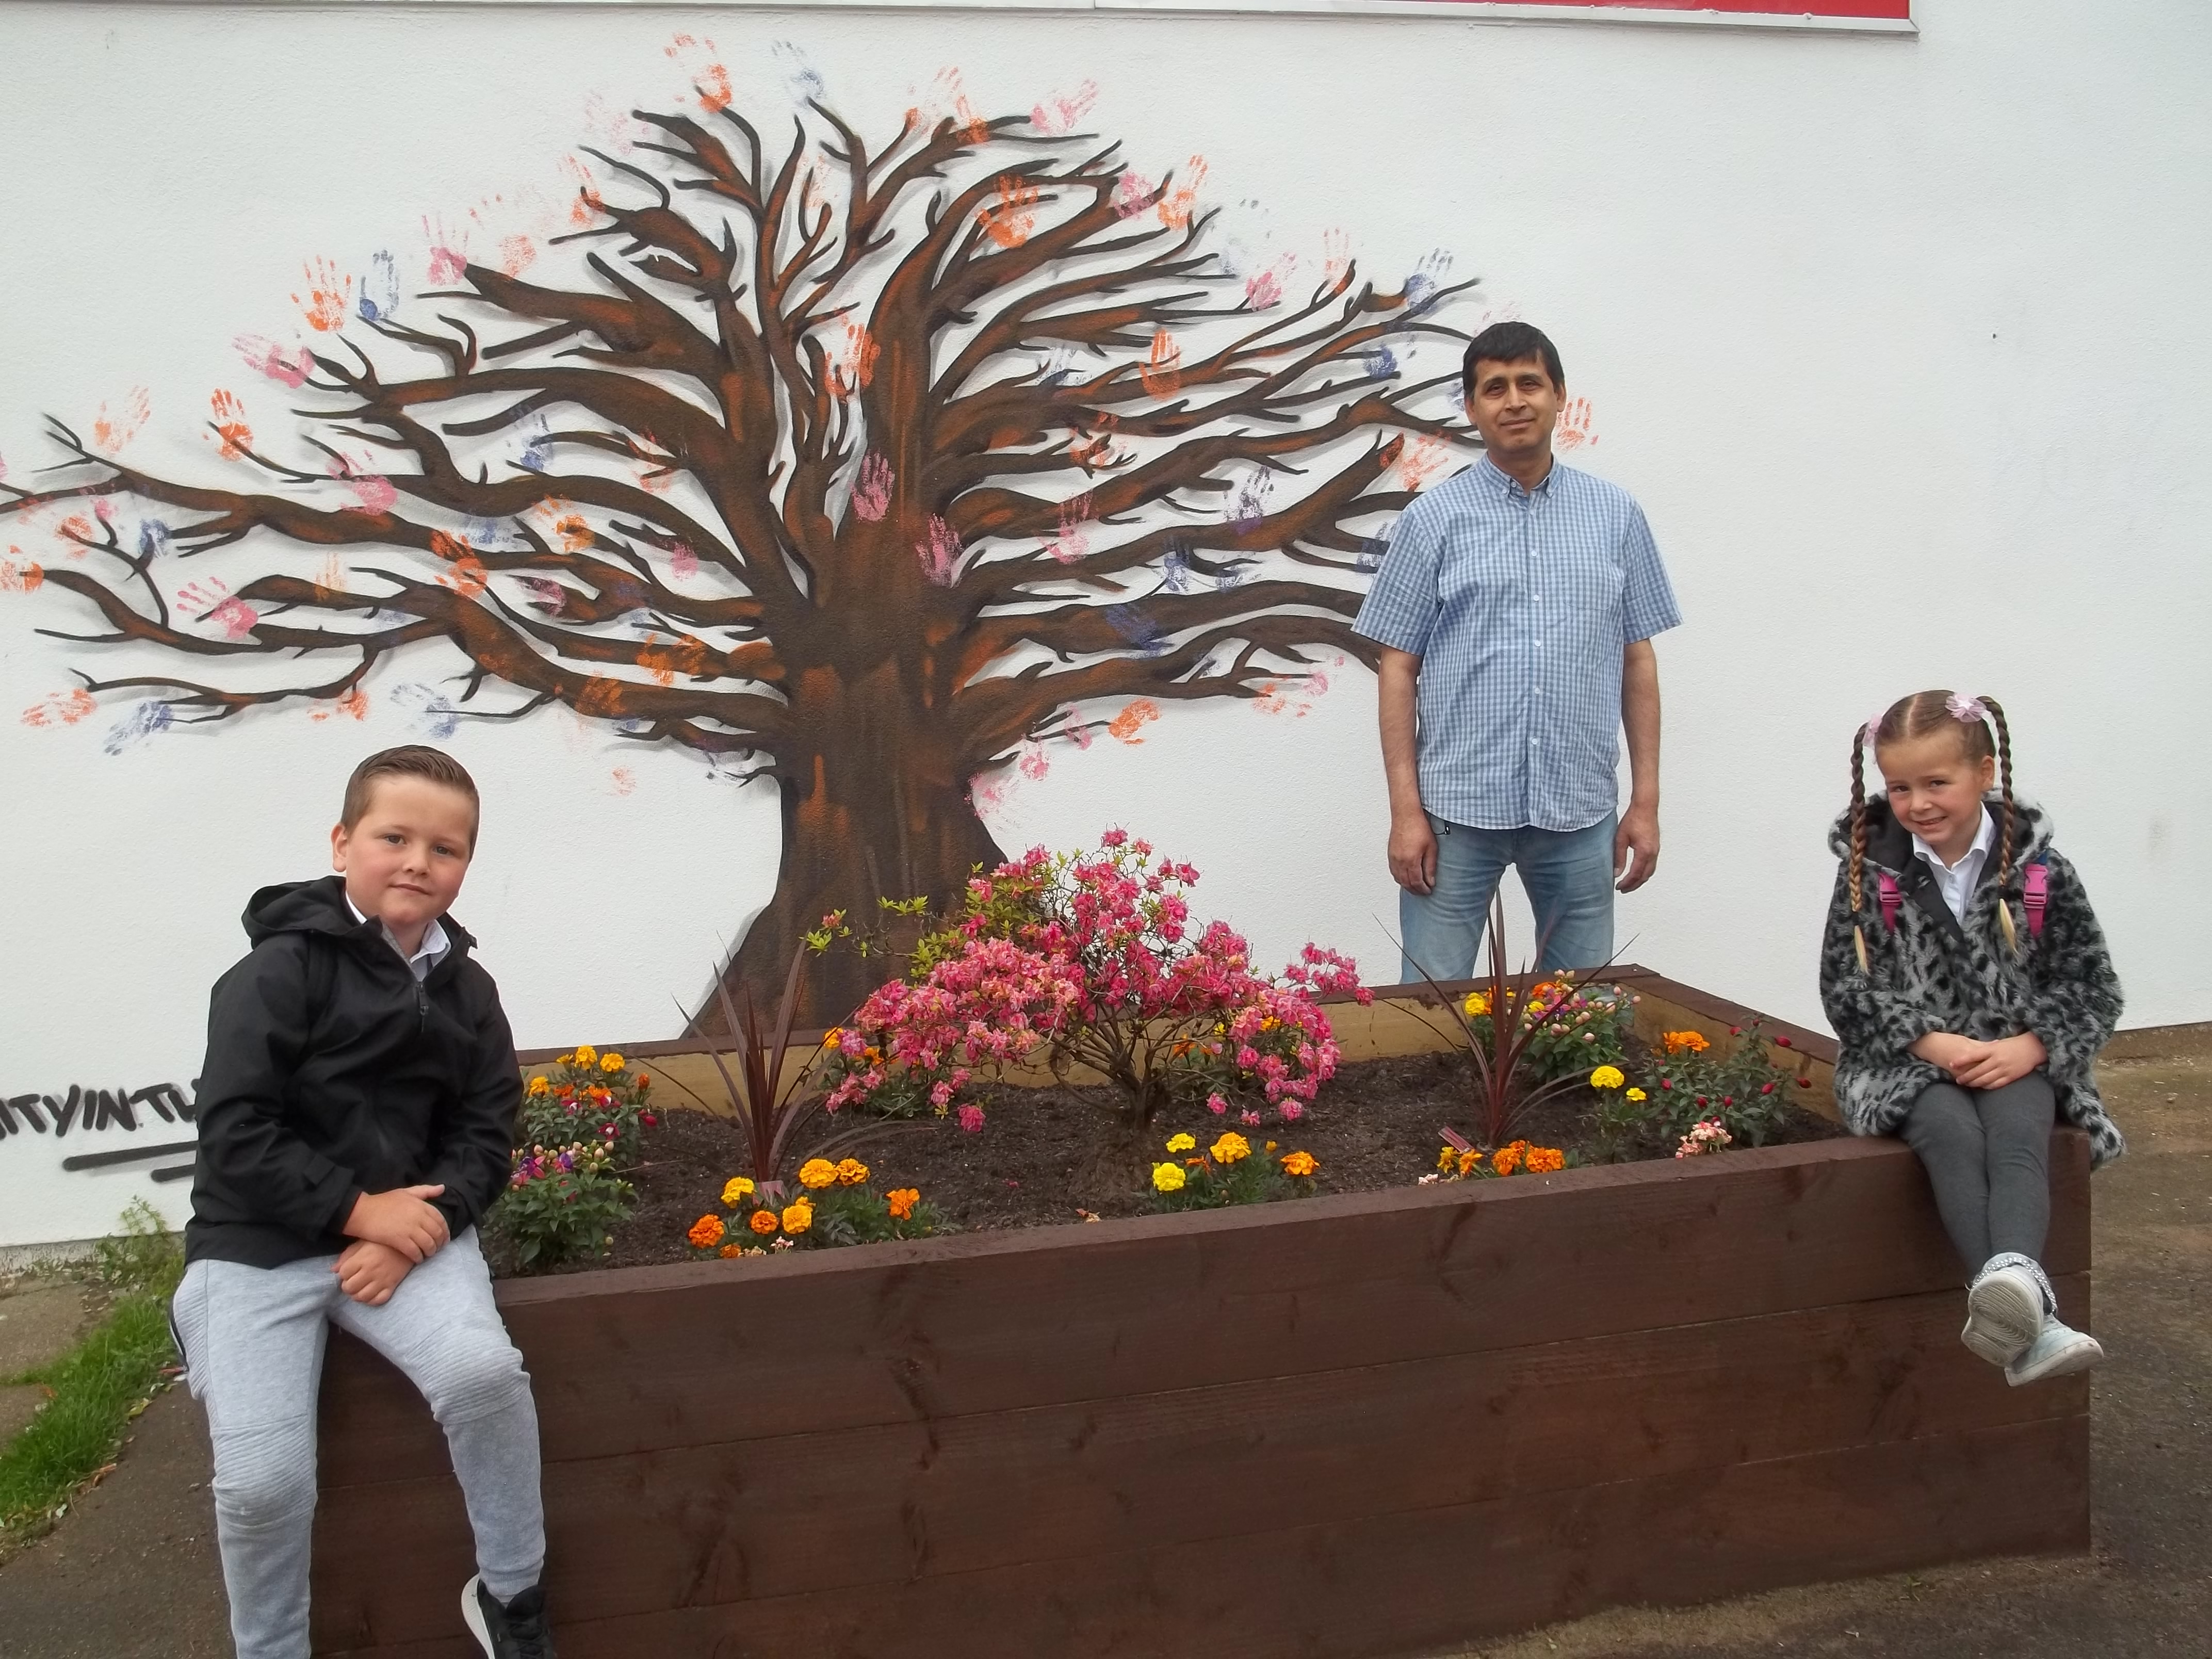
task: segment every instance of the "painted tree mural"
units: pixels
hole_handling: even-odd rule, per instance
[[[99,611],[107,630],[62,636],[177,659],[150,674],[84,678],[84,696],[136,692],[175,720],[225,720],[270,704],[349,697],[391,655],[442,640],[467,659],[454,705],[471,716],[511,720],[558,702],[641,742],[679,745],[781,790],[782,867],[774,899],[723,970],[731,982],[775,988],[799,936],[833,908],[869,915],[878,895],[951,896],[974,865],[1001,855],[969,799],[970,781],[1033,746],[1173,701],[1261,696],[1334,653],[1373,659],[1349,629],[1379,526],[1410,498],[1409,465],[1465,439],[1448,361],[1422,381],[1403,366],[1455,289],[1424,278],[1379,293],[1340,255],[1312,277],[1227,270],[1188,182],[1143,180],[1094,140],[1046,132],[1035,118],[908,118],[881,153],[818,100],[784,150],[734,111],[636,115],[651,135],[577,200],[577,280],[564,288],[455,257],[441,289],[398,307],[367,303],[297,362],[307,465],[290,465],[216,424],[261,488],[214,488],[129,465],[56,422],[67,461],[44,489],[1,486],[0,514],[92,501],[64,532],[105,558],[43,577]],[[154,562],[233,546],[257,550],[258,574],[197,611],[166,599]],[[812,1013],[837,1018],[868,988],[856,961],[811,979]],[[130,496],[159,516],[161,534],[125,537],[114,502]]]

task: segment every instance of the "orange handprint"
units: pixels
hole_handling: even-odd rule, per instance
[[[216,389],[210,398],[214,429],[221,445],[221,456],[227,460],[244,459],[254,440],[240,400],[228,390]]]
[[[843,345],[832,368],[832,382],[839,395],[851,397],[866,389],[872,382],[880,349],[871,331],[863,323],[849,319],[844,325]]]
[[[1349,234],[1341,228],[1331,228],[1325,232],[1323,237],[1324,263],[1324,279],[1332,293],[1341,290],[1349,279],[1352,269]]]
[[[94,447],[110,454],[126,447],[150,416],[150,397],[145,386],[134,387],[123,400],[119,410],[111,416],[105,401],[100,406],[92,427]]]
[[[1555,446],[1561,449],[1571,450],[1586,443],[1594,445],[1598,440],[1591,427],[1591,410],[1588,398],[1577,397],[1566,400],[1559,410],[1554,435]]]
[[[1163,223],[1172,228],[1182,228],[1188,224],[1195,210],[1198,193],[1207,174],[1207,163],[1201,155],[1193,155],[1187,161],[1185,179],[1169,191],[1158,204],[1158,213]]]
[[[303,266],[308,293],[305,300],[296,292],[291,296],[295,304],[299,306],[308,325],[318,331],[329,332],[341,329],[348,313],[352,285],[352,276],[341,273],[328,258],[319,257]]]
[[[1164,328],[1156,331],[1153,336],[1149,359],[1139,369],[1140,380],[1146,390],[1155,397],[1170,397],[1179,389],[1181,383],[1181,349],[1170,333]]]
[[[1035,208],[1041,194],[1036,187],[1010,173],[997,179],[997,202],[985,204],[978,212],[977,222],[987,235],[1001,247],[1014,248],[1027,241],[1036,223]]]
[[[34,561],[24,558],[19,547],[10,546],[8,550],[9,557],[0,560],[0,592],[29,592],[36,590],[45,580],[43,568]]]
[[[665,55],[678,63],[690,76],[702,107],[711,115],[728,106],[734,98],[726,67],[718,60],[718,50],[711,39],[697,39],[687,33],[678,33],[665,50]]]

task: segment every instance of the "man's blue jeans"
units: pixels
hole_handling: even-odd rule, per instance
[[[1419,983],[1425,974],[1441,982],[1474,976],[1493,895],[1508,865],[1516,867],[1530,902],[1541,948],[1536,966],[1543,972],[1595,969],[1613,956],[1613,848],[1617,814],[1580,831],[1559,832],[1537,829],[1486,830],[1450,823],[1431,814],[1428,819],[1437,840],[1437,871],[1432,891],[1425,896],[1401,889],[1400,914],[1405,982]],[[1509,942],[1505,968],[1510,974],[1526,966],[1528,942]]]

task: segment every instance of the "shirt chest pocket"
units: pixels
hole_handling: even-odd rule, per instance
[[[1601,653],[1619,651],[1624,634],[1623,607],[1626,574],[1621,563],[1608,552],[1595,548],[1553,547],[1546,550],[1537,609],[1546,614],[1546,625],[1566,647]]]

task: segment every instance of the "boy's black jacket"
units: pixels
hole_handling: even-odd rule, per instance
[[[185,1255],[269,1267],[344,1249],[341,1227],[359,1195],[417,1184],[443,1184],[437,1205],[453,1235],[477,1221],[505,1188],[522,1088],[510,1031],[490,975],[468,956],[473,940],[449,917],[441,921],[453,948],[420,985],[376,921],[356,922],[336,876],[265,888],[254,894],[242,920],[254,948],[217,981],[211,994],[208,1054],[197,1089],[198,1144]]]

